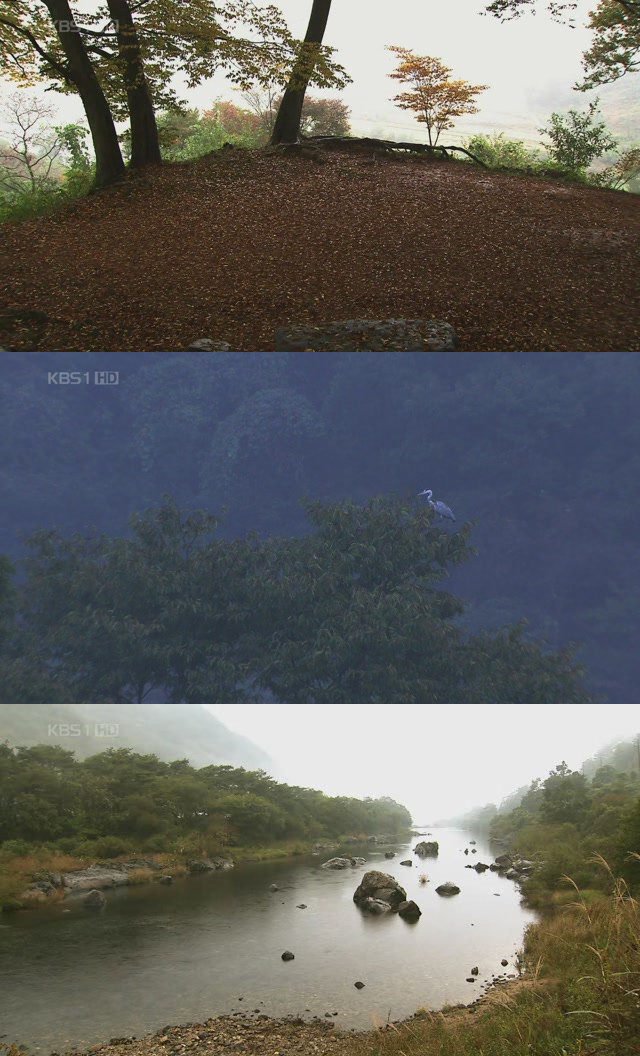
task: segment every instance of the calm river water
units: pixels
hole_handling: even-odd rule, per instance
[[[3,917],[0,929],[0,1042],[16,1041],[40,1052],[92,1044],[125,1035],[140,1035],[168,1024],[203,1020],[215,1014],[258,1010],[274,1016],[294,1014],[309,1018],[337,1012],[336,1027],[366,1029],[377,1023],[404,1018],[421,1006],[436,1009],[447,1003],[469,1002],[477,996],[483,981],[501,972],[514,972],[513,957],[534,914],[521,906],[517,885],[488,871],[480,875],[464,866],[479,860],[489,863],[497,852],[480,835],[453,829],[431,829],[440,846],[439,858],[420,861],[410,850],[421,838],[393,845],[397,857],[386,861],[383,849],[350,847],[348,854],[366,857],[368,864],[340,872],[320,869],[321,862],[338,852],[274,862],[241,865],[232,871],[177,880],[171,888],[158,885],[112,890],[103,912],[89,913],[75,900],[40,910]],[[396,915],[373,917],[361,914],[351,897],[364,871],[376,867],[397,877],[423,911],[417,923],[407,923]],[[447,879],[457,883],[462,893],[449,899],[438,896],[434,888]],[[472,965],[480,968],[477,984],[465,982]],[[296,960],[282,962],[281,952],[292,949]],[[475,835],[477,855],[463,852]],[[407,856],[415,861],[411,868],[399,864]],[[426,873],[430,883],[420,886],[419,874]],[[356,979],[366,984],[363,990],[354,989]],[[281,888],[276,894],[268,889],[274,882]],[[500,967],[501,958],[509,959],[509,968]]]

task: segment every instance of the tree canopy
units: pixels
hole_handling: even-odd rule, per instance
[[[470,524],[451,534],[435,524],[433,510],[391,497],[380,497],[360,505],[305,503],[314,531],[300,538],[260,540],[255,533],[229,543],[216,537],[217,517],[203,512],[182,514],[172,500],[132,518],[129,538],[77,535],[67,540],[54,530],[40,531],[31,539],[24,586],[19,592],[18,621],[6,648],[7,683],[15,700],[35,694],[34,677],[77,702],[166,700],[191,703],[268,698],[293,703],[577,702],[589,699],[568,651],[551,653],[528,639],[519,625],[496,634],[467,635],[454,621],[465,611],[461,601],[438,585],[451,569],[472,556]]]

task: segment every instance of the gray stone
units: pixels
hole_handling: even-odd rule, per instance
[[[222,352],[227,352],[232,350],[230,345],[226,342],[209,338],[202,338],[194,341],[188,346],[187,351],[199,351]]]
[[[275,351],[438,351],[454,351],[458,346],[456,334],[449,323],[439,320],[420,320],[392,319],[388,320],[349,320],[314,326],[307,325],[284,327],[277,330],[275,337]]]
[[[352,859],[341,857],[335,857],[321,864],[321,868],[325,869],[338,870],[349,868],[352,866]]]
[[[290,951],[287,950],[282,953],[281,958],[284,961],[290,961],[294,959],[295,959],[295,955]]]
[[[451,896],[459,894],[461,889],[456,885],[451,882],[445,882],[445,883],[437,887],[436,890],[437,893],[442,896]]]
[[[400,865],[405,866],[412,867],[413,864],[411,860],[404,860],[399,862]]]
[[[398,913],[403,919],[412,920],[417,920],[421,915],[421,911],[417,904],[412,899],[399,904],[397,908]]]
[[[106,903],[106,898],[102,891],[97,889],[92,889],[83,897],[83,904],[86,909],[101,909]]]
[[[439,845],[437,841],[423,841],[417,844],[413,851],[416,854],[420,857],[437,857],[439,852]]]
[[[385,858],[387,859],[391,859],[395,857],[396,856],[396,852],[392,851],[388,851],[386,852],[385,853]]]
[[[356,981],[354,984],[354,987],[360,990],[364,988],[365,986],[364,982],[360,981]]]

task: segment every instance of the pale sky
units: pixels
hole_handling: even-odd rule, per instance
[[[402,88],[387,76],[394,67],[394,58],[384,47],[395,43],[420,53],[439,57],[452,68],[454,76],[491,87],[480,96],[480,113],[465,118],[446,136],[453,143],[476,131],[503,131],[533,144],[541,139],[537,131],[553,110],[584,109],[592,96],[574,92],[571,86],[581,74],[581,56],[592,36],[585,26],[587,12],[594,6],[594,0],[579,0],[575,30],[551,21],[541,0],[539,13],[503,23],[490,16],[482,16],[483,0],[363,0],[334,0],[325,41],[337,49],[336,56],[354,80],[341,95],[352,110],[352,127],[357,134],[423,140],[423,130],[406,111],[400,111],[390,99]],[[232,99],[242,106],[242,99],[221,73],[192,90],[179,88],[179,94],[192,105],[206,110],[216,97]],[[279,5],[296,37],[305,35],[311,0],[280,0]],[[45,98],[57,106],[61,120],[70,121],[83,117],[78,99],[48,92]],[[601,89],[603,115],[607,117],[607,97],[618,92],[617,85]],[[89,11],[99,6],[91,0],[74,5]],[[13,88],[4,83],[2,95]]]
[[[496,803],[537,776],[544,778],[563,758],[573,770],[610,742],[629,739],[640,732],[640,707],[629,705],[398,705],[260,705],[213,705],[208,709],[231,729],[252,739],[274,759],[273,777],[291,784],[318,788],[331,795],[377,796],[388,795],[407,806],[417,824],[432,822],[492,802]]]

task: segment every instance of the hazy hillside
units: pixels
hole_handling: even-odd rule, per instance
[[[268,755],[246,738],[232,732],[204,708],[184,705],[145,704],[141,705],[112,705],[107,709],[102,705],[71,705],[50,707],[46,705],[0,705],[0,741],[7,741],[12,745],[57,744],[74,751],[79,759],[107,749],[129,747],[140,753],[154,753],[164,762],[186,757],[194,767],[216,764],[229,764],[250,769],[271,769],[272,763]]]

